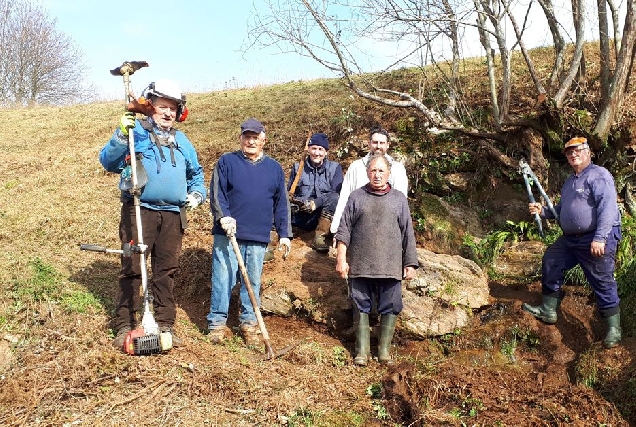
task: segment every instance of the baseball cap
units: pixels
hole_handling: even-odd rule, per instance
[[[260,134],[260,133],[265,131],[265,129],[262,123],[257,120],[253,118],[248,118],[246,121],[241,124],[241,132],[242,134],[246,132],[252,132]]]
[[[566,142],[562,151],[565,153],[565,151],[571,148],[577,147],[582,145],[586,145],[587,147],[587,139],[583,137],[575,137]]]

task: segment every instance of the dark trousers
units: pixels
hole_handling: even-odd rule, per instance
[[[180,212],[156,211],[143,208],[140,209],[144,243],[147,247],[146,254],[151,259],[152,280],[148,279],[148,288],[153,297],[154,318],[160,326],[173,326],[176,315],[176,308],[173,294],[174,282],[174,276],[178,268],[179,255],[181,250],[183,234]],[[130,257],[121,257],[121,268],[119,282],[120,287],[119,296],[115,312],[114,326],[117,330],[125,326],[135,327],[137,320],[137,312],[142,311],[140,294],[141,280],[141,269],[139,253]],[[121,210],[120,227],[120,238],[123,243],[133,241],[137,243],[138,239],[134,207],[132,203],[124,203]]]
[[[608,236],[605,246],[605,252],[603,257],[594,257],[590,250],[594,232],[578,236],[564,235],[558,238],[556,242],[547,249],[542,260],[542,294],[550,296],[558,296],[560,288],[563,284],[565,272],[578,264],[580,264],[585,275],[594,292],[599,310],[607,310],[618,307],[620,301],[618,296],[617,283],[614,277],[616,251],[618,242],[621,238],[620,227],[613,227]]]
[[[362,313],[370,313],[373,303],[373,299],[377,297],[377,311],[379,315],[390,314],[398,315],[402,311],[403,307],[401,287],[401,280],[386,278],[350,278],[349,281],[351,288],[351,297],[358,309]]]

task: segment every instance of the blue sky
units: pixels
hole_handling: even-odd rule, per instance
[[[149,82],[164,78],[172,79],[180,83],[184,92],[204,92],[229,88],[261,85],[334,76],[330,72],[312,60],[293,54],[278,54],[275,49],[250,52],[246,58],[241,50],[246,42],[247,23],[254,4],[261,0],[195,0],[180,2],[176,0],[130,1],[76,0],[40,0],[51,17],[57,18],[57,28],[71,37],[82,51],[85,61],[85,79],[94,85],[97,98],[113,100],[123,96],[122,79],[110,75],[108,71],[125,61],[146,60],[150,66],[139,71],[131,77],[133,89],[137,95]]]
[[[247,28],[253,8],[263,9],[264,0],[192,0],[180,2],[176,0],[128,1],[111,0],[39,0],[50,16],[57,19],[57,28],[71,37],[81,50],[85,59],[85,80],[96,88],[95,98],[113,100],[123,97],[122,79],[110,75],[108,71],[125,61],[146,60],[151,66],[143,69],[131,77],[134,92],[138,95],[149,82],[167,78],[179,82],[186,93],[211,91],[231,88],[274,84],[297,80],[309,80],[322,77],[336,77],[331,72],[313,60],[294,53],[280,54],[275,47],[268,49],[253,49],[245,55],[242,51],[247,42]],[[378,71],[391,64],[396,56],[396,45],[369,39],[360,39],[355,47],[363,53],[359,58],[364,58],[363,71]],[[527,47],[552,44],[552,42],[539,9],[535,4],[530,30],[523,36]],[[465,57],[482,55],[483,51],[476,36],[464,34],[462,52]],[[567,21],[568,11],[565,7],[557,13]],[[343,6],[340,10],[343,16],[354,9]],[[594,29],[588,28],[586,35],[595,39]],[[595,8],[590,8],[588,13],[593,22]],[[517,17],[520,23],[523,18],[522,14]]]

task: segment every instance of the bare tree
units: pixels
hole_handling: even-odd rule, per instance
[[[579,109],[588,108],[581,102],[586,102],[584,85],[586,78],[583,51],[586,39],[586,8],[592,0],[570,0],[570,20],[562,12],[567,5],[559,1],[560,11],[556,11],[552,0],[538,0],[554,44],[554,61],[548,82],[541,81],[527,52],[524,41],[527,15],[522,24],[512,12],[521,8],[521,3],[516,0],[473,0],[472,7],[467,8],[468,3],[456,0],[437,1],[427,0],[296,0],[290,1],[268,0],[270,14],[258,10],[251,33],[253,44],[277,45],[282,50],[293,50],[311,57],[343,77],[352,91],[360,96],[386,105],[416,109],[422,113],[431,127],[457,130],[476,136],[500,140],[509,129],[524,125],[527,121],[509,115],[513,82],[510,66],[513,47],[517,46],[521,49],[539,99],[548,101],[553,107],[549,114],[566,114],[564,107],[575,102]],[[589,106],[598,119],[593,129],[586,129],[598,149],[607,139],[611,125],[619,118],[633,63],[636,34],[635,0],[627,0],[627,13],[619,39],[618,11],[613,0],[596,0],[598,24],[601,37],[600,50],[603,68],[603,94],[601,103]],[[458,48],[464,41],[459,38],[468,30],[477,31],[484,52],[491,90],[492,124],[474,130],[467,121],[448,120],[461,94],[456,73],[461,60]],[[450,65],[446,80],[449,110],[423,102],[424,97],[374,84],[373,75],[361,74],[366,71],[384,71],[397,67],[417,65],[417,57],[423,67],[425,61],[439,71]],[[378,42],[392,42],[411,47],[400,51],[391,64],[382,70],[368,70],[361,66],[365,53],[356,49],[371,33]],[[451,42],[451,58],[432,54],[434,47]],[[616,54],[611,56],[608,19],[612,22]],[[355,8],[365,11],[354,17],[345,15]],[[568,54],[565,35],[570,38],[574,49]],[[510,26],[514,30],[512,44],[506,31]],[[554,129],[559,133],[566,129]]]
[[[42,104],[63,104],[80,100],[87,90],[82,84],[83,76],[82,55],[71,38],[56,29],[56,20],[50,17],[42,6],[27,0],[0,0],[0,53],[3,61],[0,67],[0,104],[6,106]]]

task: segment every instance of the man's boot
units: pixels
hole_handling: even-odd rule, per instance
[[[390,354],[390,348],[395,329],[397,316],[393,314],[385,314],[380,316],[380,335],[378,341],[378,360],[380,363],[390,365],[394,363]]]
[[[358,325],[356,332],[356,342],[355,347],[356,355],[354,359],[354,364],[362,366],[367,365],[370,354],[370,341],[369,318],[368,313],[360,313]]]
[[[560,305],[562,298],[544,295],[542,295],[542,304],[538,306],[533,306],[526,303],[522,303],[522,309],[528,312],[537,318],[549,324],[554,324],[557,320],[557,309]]]
[[[600,312],[606,324],[608,329],[607,334],[603,342],[604,348],[610,348],[614,347],[619,344],[622,338],[622,331],[620,323],[620,313],[616,307],[615,309],[605,310],[601,310]]]
[[[329,246],[326,241],[326,237],[330,231],[331,223],[331,219],[328,215],[323,213],[320,217],[316,228],[313,241],[312,248],[319,252],[328,252]]]

